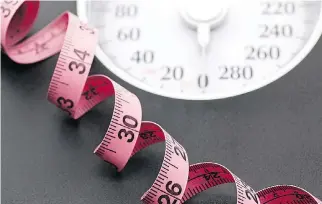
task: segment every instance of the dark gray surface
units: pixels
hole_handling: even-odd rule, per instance
[[[143,108],[143,119],[158,122],[186,148],[191,163],[206,161],[218,162],[226,166],[257,190],[275,184],[291,184],[301,186],[322,199],[322,91],[322,78],[321,65],[322,41],[320,41],[311,53],[299,66],[284,77],[264,88],[248,94],[228,99],[206,102],[196,102],[176,100],[160,97],[137,89],[121,81],[108,71],[96,59],[91,73],[100,73],[108,75],[137,95],[141,101]],[[73,121],[46,100],[48,86],[58,55],[39,63],[22,66],[14,63],[2,54],[2,108],[2,204],[66,204],[139,203],[140,196],[148,189],[155,179],[163,157],[163,145],[158,145],[150,148],[135,156],[121,174],[117,174],[115,169],[91,153],[103,137],[111,116],[113,99],[103,103],[78,121]],[[75,2],[41,2],[41,10],[33,32],[37,31],[66,9],[75,13]],[[209,203],[220,200],[234,204],[234,189],[229,186],[225,188],[218,188],[204,193],[189,203]]]

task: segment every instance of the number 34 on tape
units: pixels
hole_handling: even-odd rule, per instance
[[[88,76],[93,60],[98,38],[98,30],[80,21],[75,15],[66,11],[37,33],[23,42],[20,42],[29,32],[36,18],[40,5],[40,1],[4,0],[1,3],[1,42],[2,50],[13,61],[20,64],[28,64],[38,62],[58,53],[59,57],[50,83],[47,97],[50,102],[69,114],[72,118],[77,119],[99,103],[111,96],[115,96],[113,115],[106,133],[102,141],[94,151],[95,154],[116,167],[118,171],[122,170],[130,158],[142,149],[159,142],[165,142],[165,154],[161,169],[151,187],[140,199],[145,203],[168,204],[176,204],[183,203],[197,194],[209,188],[226,183],[235,183],[237,191],[237,204],[258,204],[303,203],[322,204],[322,202],[305,190],[295,186],[283,185],[270,187],[256,192],[227,168],[217,163],[207,162],[189,165],[188,155],[184,147],[180,144],[161,127],[157,123],[142,121],[142,110],[140,102],[136,96],[106,76],[102,75],[94,75]]]

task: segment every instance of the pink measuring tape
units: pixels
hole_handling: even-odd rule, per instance
[[[80,21],[76,16],[69,12],[65,12],[36,34],[23,42],[16,44],[24,38],[30,30],[37,15],[39,7],[39,1],[5,0],[1,4],[2,19],[1,30],[1,40],[2,50],[15,62],[21,64],[34,63],[45,59],[59,52],[59,57],[48,89],[48,100],[67,113],[73,118],[77,119],[106,98],[115,95],[114,109],[111,121],[103,140],[93,152],[106,161],[116,166],[117,170],[121,171],[131,157],[141,150],[153,144],[160,142],[165,142],[165,154],[161,169],[153,185],[140,199],[145,203],[168,204],[176,204],[183,203],[195,195],[211,187],[227,183],[235,183],[237,190],[237,204],[253,204],[308,203],[322,204],[322,202],[305,190],[295,186],[283,185],[270,187],[257,192],[240,179],[225,167],[219,164],[208,162],[189,165],[188,155],[183,147],[158,124],[151,122],[142,121],[142,111],[139,99],[133,94],[106,76],[102,75],[94,75],[88,76],[94,56],[98,38],[97,30]]]

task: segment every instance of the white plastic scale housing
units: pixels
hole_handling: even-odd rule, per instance
[[[111,71],[125,81],[139,88],[152,93],[173,98],[192,100],[209,100],[230,97],[246,93],[260,88],[280,78],[301,62],[312,49],[319,39],[322,31],[321,1],[305,1],[229,0],[224,1],[208,0],[125,0],[111,1],[107,0],[95,1],[77,1],[77,13],[82,20],[96,27],[100,32],[100,38],[96,53],[97,58]]]

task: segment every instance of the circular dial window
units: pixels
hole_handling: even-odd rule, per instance
[[[111,1],[106,0],[102,1],[79,1],[77,5],[80,18],[94,26],[100,31],[100,37],[96,55],[103,64],[120,78],[137,87],[149,92],[167,97],[194,100],[209,100],[230,97],[249,92],[262,87],[274,81],[284,75],[298,64],[307,55],[317,42],[322,32],[321,19],[321,1],[284,1],[252,0],[245,1],[237,0],[220,1],[208,0],[141,0]]]

